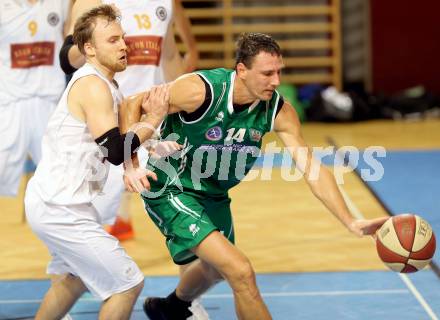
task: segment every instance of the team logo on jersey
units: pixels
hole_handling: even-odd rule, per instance
[[[195,224],[191,224],[189,227],[189,231],[190,231],[193,237],[200,231],[200,227]]]
[[[224,116],[224,112],[222,111],[220,111],[215,118],[216,120],[221,122],[222,120],[223,122]]]
[[[156,16],[162,21],[164,21],[167,17],[167,12],[165,8],[166,7],[161,6],[156,9]]]
[[[261,140],[262,136],[262,135],[261,131],[260,131],[256,129],[250,128],[249,131],[250,133],[250,137],[252,141],[259,142]]]
[[[217,126],[216,126],[207,130],[205,134],[206,139],[213,141],[218,141],[222,138],[223,134],[221,127]]]
[[[55,26],[60,22],[60,18],[58,14],[54,12],[51,12],[47,17],[47,21],[51,26]]]

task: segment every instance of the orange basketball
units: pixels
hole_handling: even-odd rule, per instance
[[[394,216],[387,220],[382,227],[378,230],[377,235],[376,246],[378,254],[382,261],[392,270],[403,273],[411,273],[423,269],[431,260],[435,252],[436,244],[435,236],[431,227],[427,221],[416,215],[410,214],[401,214],[403,215]]]

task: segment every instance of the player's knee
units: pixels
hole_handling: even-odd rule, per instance
[[[255,273],[251,264],[247,258],[235,263],[230,270],[225,276],[233,289],[250,288],[255,284]]]

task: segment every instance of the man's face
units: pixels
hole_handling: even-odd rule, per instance
[[[253,58],[251,65],[249,69],[244,66],[244,70],[240,71],[239,67],[239,75],[243,80],[248,90],[254,97],[264,101],[270,100],[275,89],[279,86],[280,82],[281,71],[283,67],[282,57],[262,51]]]
[[[126,50],[127,48],[123,38],[124,33],[118,20],[109,22],[105,19],[101,18],[97,18],[97,23],[93,33],[91,46],[93,47],[95,56],[99,63],[108,69],[114,72],[119,72],[125,70],[127,66],[127,55]]]

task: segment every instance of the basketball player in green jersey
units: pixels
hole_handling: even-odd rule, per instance
[[[308,150],[300,132],[300,123],[294,108],[275,90],[280,83],[280,76],[283,65],[279,46],[271,37],[263,34],[254,33],[241,35],[238,44],[235,70],[218,69],[202,71],[179,78],[170,87],[170,113],[164,122],[162,136],[175,135],[183,149],[165,160],[149,161],[157,176],[157,181],[151,181],[151,191],[142,194],[146,209],[150,217],[166,238],[166,244],[175,264],[186,264],[197,259],[183,274],[175,291],[165,298],[147,298],[143,308],[150,319],[185,319],[191,315],[188,309],[192,300],[204,293],[218,281],[225,279],[233,290],[238,319],[272,319],[256,285],[255,274],[249,260],[234,244],[234,234],[228,190],[239,182],[250,169],[258,156],[262,138],[265,133],[274,130],[289,149],[298,169],[302,171],[312,191],[324,204],[350,231],[359,236],[374,234],[387,218],[371,220],[354,220],[342,198],[332,173],[320,166],[320,173],[316,178],[311,173],[312,165],[321,166],[308,151],[306,161],[301,161],[300,151]],[[135,189],[132,183],[126,180],[127,189]],[[140,116],[133,115],[133,121]]]

